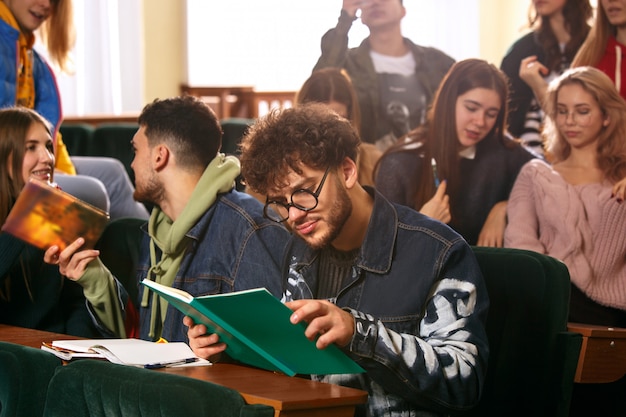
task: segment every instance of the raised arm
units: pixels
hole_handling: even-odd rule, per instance
[[[346,58],[348,50],[348,34],[353,22],[356,18],[356,13],[361,2],[360,0],[343,0],[342,10],[336,27],[331,29],[322,37],[321,44],[321,55],[316,64],[313,71],[323,68],[330,67],[336,67],[343,68]]]

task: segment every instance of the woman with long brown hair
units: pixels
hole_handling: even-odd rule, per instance
[[[425,124],[409,133],[406,139],[388,150],[380,160],[376,175],[376,188],[392,201],[415,208],[423,212],[423,205],[441,192],[442,186],[449,197],[450,217],[449,225],[462,235],[471,245],[502,246],[506,217],[506,202],[520,167],[535,156],[507,135],[505,130],[507,109],[508,87],[505,75],[493,65],[478,59],[468,59],[454,64],[440,85],[427,116]]]
[[[92,324],[80,286],[64,278],[59,272],[58,266],[44,263],[44,251],[28,244],[6,233],[0,233],[0,323],[86,337],[97,337],[98,334]],[[34,178],[52,184],[54,159],[50,124],[34,111],[24,108],[7,108],[0,111],[0,225],[4,223],[19,194],[28,180]]]
[[[508,122],[509,132],[537,152],[543,153],[541,134],[543,116],[541,102],[548,80],[553,79],[569,67],[575,55],[589,33],[589,20],[592,15],[592,8],[588,0],[533,0],[529,6],[528,23],[532,31],[518,39],[509,49],[502,61],[501,68],[510,80],[511,88]]]

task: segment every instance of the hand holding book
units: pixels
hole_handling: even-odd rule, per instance
[[[226,353],[234,359],[247,364],[270,370],[279,371],[291,376],[298,374],[331,374],[360,373],[364,370],[341,351],[336,345],[332,344],[323,349],[317,349],[315,341],[309,340],[305,334],[306,325],[302,323],[294,324],[290,322],[292,311],[263,288],[222,294],[194,297],[184,291],[166,286],[144,279],[142,283],[157,293],[173,306],[198,323],[204,324],[210,333],[218,333],[220,341],[226,344]]]

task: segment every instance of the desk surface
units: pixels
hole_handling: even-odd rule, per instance
[[[367,393],[360,390],[298,378],[240,365],[218,363],[211,366],[203,367],[167,368],[160,371],[185,376],[214,383],[237,390],[248,403],[258,403],[271,405],[276,411],[276,416],[312,416],[316,415],[333,416],[353,416],[355,405],[367,402]],[[43,342],[50,342],[53,340],[78,339],[67,335],[17,327],[0,324],[0,340],[32,347],[39,348]]]

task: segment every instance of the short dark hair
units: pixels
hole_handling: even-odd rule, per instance
[[[302,165],[317,169],[335,168],[341,164],[346,157],[356,161],[360,139],[349,121],[338,115],[324,104],[308,103],[281,111],[277,109],[256,122],[240,143],[242,174],[247,185],[257,192],[265,195],[270,188],[285,186],[284,178],[290,169],[297,173],[302,173]]]
[[[138,119],[139,126],[145,127],[145,132],[150,146],[154,146],[160,143],[166,143],[175,155],[178,163],[183,167],[204,170],[215,157],[221,148],[222,132],[220,123],[212,109],[202,101],[192,96],[183,96],[161,100],[157,99],[144,107]]]

